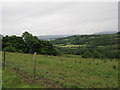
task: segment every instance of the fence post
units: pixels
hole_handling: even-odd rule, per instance
[[[3,57],[3,69],[5,69],[5,62],[6,58],[5,55],[6,57],[6,53],[7,52],[3,51],[4,56]]]
[[[33,69],[33,85],[35,83],[36,71],[36,52],[34,52],[33,60],[34,64]]]

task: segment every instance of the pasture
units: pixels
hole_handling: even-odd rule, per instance
[[[36,85],[47,88],[58,88],[62,87],[67,88],[117,88],[118,86],[118,60],[116,59],[104,59],[86,58],[82,58],[78,56],[69,57],[65,56],[57,56],[41,55],[37,55],[36,58],[36,81]],[[5,70],[7,70],[13,73],[18,73],[17,78],[18,78],[24,81],[20,83],[22,83],[24,82],[28,84],[31,84],[31,82],[28,82],[32,80],[33,70],[33,54],[14,53],[10,53],[6,52],[6,69],[2,72],[6,75],[3,76],[3,86],[6,87],[10,87],[11,84],[5,84],[9,82],[7,82],[6,78],[10,78],[10,76],[6,74],[10,74],[8,73],[4,73],[6,72]],[[17,86],[20,88],[21,88],[21,86]],[[18,83],[14,83],[12,84],[16,84]],[[28,79],[30,80],[27,80]]]
[[[69,48],[76,47],[85,47],[87,45],[72,45],[71,43],[71,45],[59,46],[61,47],[65,47]]]

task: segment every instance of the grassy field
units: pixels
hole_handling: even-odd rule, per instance
[[[25,82],[19,77],[22,77],[18,74],[14,72],[11,72],[10,69],[5,69],[7,70],[3,70],[2,74],[3,72],[2,76],[3,74],[3,80],[2,87],[7,88],[44,88],[42,87],[37,85],[29,84]]]
[[[69,48],[76,47],[85,47],[87,45],[72,45],[71,43],[71,45],[59,46],[61,47],[65,47]]]
[[[37,55],[36,61],[37,59],[36,74],[36,85],[44,87],[52,88],[57,87],[61,87],[80,88],[117,88],[118,86],[118,60],[112,59],[111,60],[107,59],[96,59],[88,58],[90,59],[81,58],[78,56],[68,57],[70,56],[53,56],[41,55]],[[6,70],[3,70],[3,74],[5,74],[3,77],[3,86],[6,87],[26,87],[25,81],[27,83],[29,83],[28,81],[32,80],[33,70],[33,56],[32,54],[14,53],[8,53],[7,51],[6,56]],[[9,79],[11,78],[11,80],[14,79],[13,82],[19,82],[20,80],[21,84],[22,85],[14,85],[19,83],[9,83],[9,80],[6,80],[6,78]],[[15,77],[15,78],[12,77],[12,78],[9,76],[10,73],[14,75],[11,76],[16,76]],[[27,78],[30,80],[25,80],[25,78]],[[16,81],[17,79],[15,79],[16,78],[18,78],[18,80],[19,81]],[[22,79],[21,77],[26,77]],[[17,73],[18,75],[14,74]],[[30,88],[30,86],[27,87]]]

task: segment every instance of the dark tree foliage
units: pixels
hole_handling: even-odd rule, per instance
[[[85,51],[82,56],[84,58],[92,58],[92,55],[90,51]]]
[[[0,33],[0,51],[2,51],[2,37],[3,37]]]
[[[120,30],[119,32],[116,33],[119,34],[120,34]]]
[[[16,52],[16,48],[11,46],[8,46],[4,48],[5,51],[12,52]]]
[[[103,58],[104,57],[100,52],[96,51],[94,51],[92,55],[94,58]]]
[[[21,50],[24,52],[26,46],[23,39],[21,38],[23,37],[18,37],[14,35],[12,36],[7,36],[3,37],[2,42],[2,47],[3,49],[7,47],[8,48],[14,47],[15,49],[15,51],[19,52]]]
[[[24,32],[22,35],[22,37],[14,36],[16,35],[11,36],[7,36],[3,37],[2,42],[2,49],[10,52],[19,52],[28,53],[32,53],[36,52],[40,54],[51,55],[58,55],[58,52],[57,51],[49,41],[46,41],[40,40],[35,36],[34,36],[31,34],[27,32]]]

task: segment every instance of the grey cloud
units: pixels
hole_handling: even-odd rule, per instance
[[[87,2],[81,3],[83,2],[71,3],[59,3],[61,2],[55,3],[56,2],[45,3],[39,2],[41,3],[5,3],[3,6],[3,13],[2,11],[3,19],[3,34],[8,34],[10,35],[15,34],[19,35],[26,30],[36,35],[55,34],[71,34],[90,33],[94,33],[100,31],[105,31],[109,30],[116,31],[117,29],[117,21],[118,17],[117,3],[106,2],[104,3]]]

